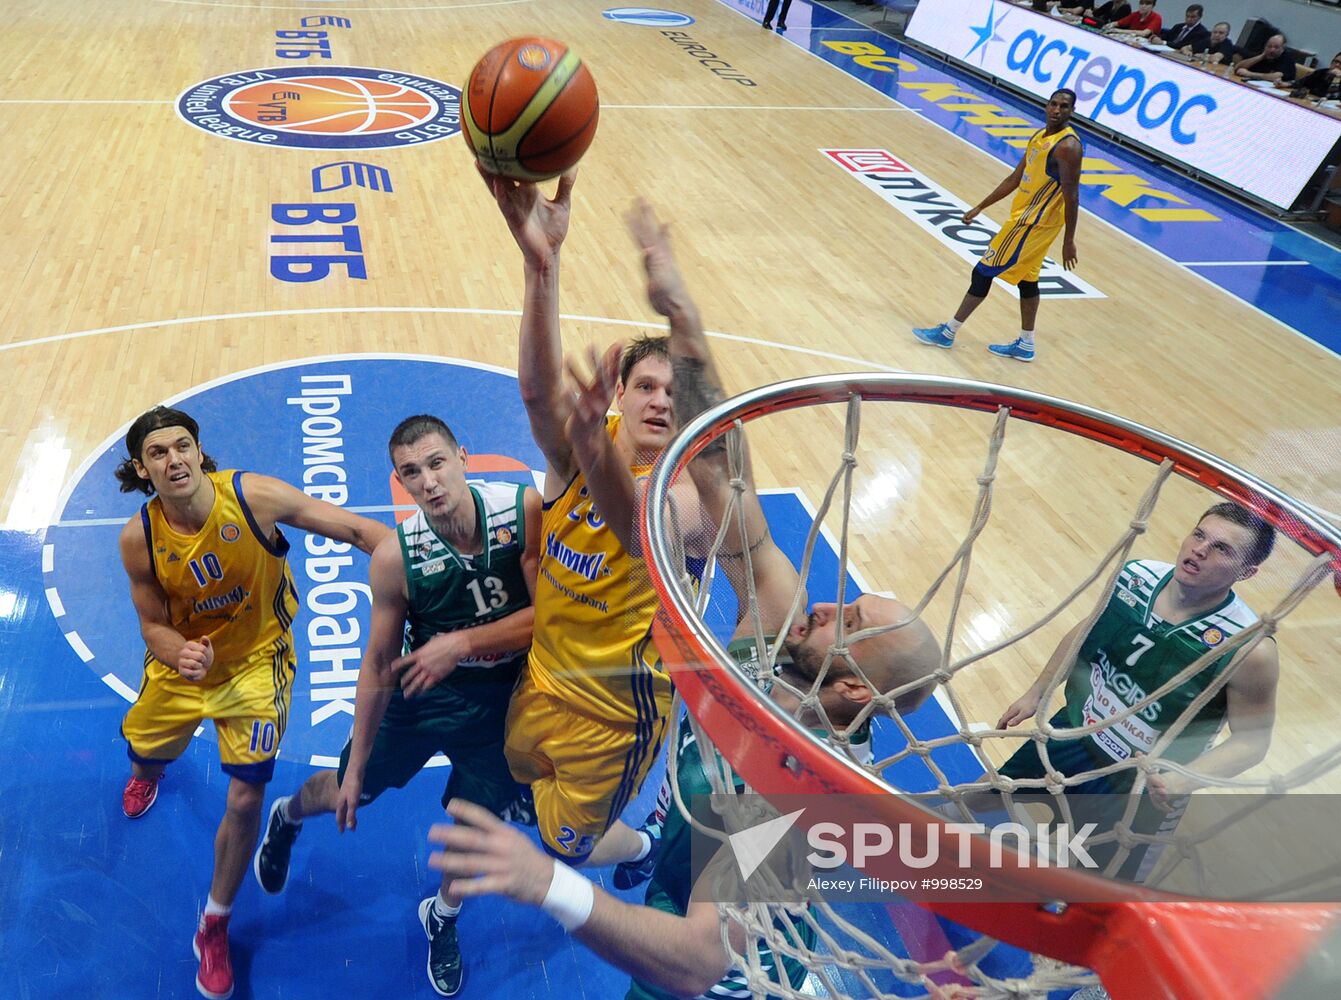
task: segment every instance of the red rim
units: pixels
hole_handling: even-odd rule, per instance
[[[932,825],[940,821],[808,735],[764,700],[757,689],[730,668],[719,644],[695,618],[686,596],[661,568],[669,554],[661,543],[664,492],[698,451],[737,421],[746,423],[770,413],[862,396],[863,401],[910,401],[992,412],[1008,405],[1012,416],[1075,434],[1157,463],[1172,458],[1177,473],[1259,513],[1312,555],[1331,553],[1341,592],[1341,540],[1335,530],[1274,488],[1196,447],[1098,410],[1002,386],[925,376],[861,375],[800,380],[759,389],[722,404],[693,421],[666,450],[653,473],[639,525],[650,575],[661,602],[653,637],[689,709],[733,768],[761,795],[870,793],[870,812],[890,823]],[[1341,915],[1341,906],[1330,904],[1242,904],[1196,900],[1060,868],[989,868],[984,838],[973,838],[974,873],[1005,896],[1104,899],[1049,909],[1035,902],[922,902],[928,909],[1015,946],[1096,970],[1113,996],[1189,998],[1266,997],[1297,967],[1311,946]],[[1135,946],[1146,961],[1132,961]]]

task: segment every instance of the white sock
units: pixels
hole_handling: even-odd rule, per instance
[[[226,906],[217,902],[212,895],[207,896],[207,902],[202,917],[201,926],[205,916],[227,916],[231,913],[232,905]]]
[[[951,318],[945,324],[948,329],[950,336],[953,337],[959,330],[963,326],[963,322],[953,318]]]
[[[461,912],[462,906],[458,905],[453,906],[448,903],[443,896],[440,890],[434,901],[434,910],[439,917],[446,919],[454,918]]]
[[[279,815],[282,821],[288,825],[301,826],[302,821],[293,819],[290,813],[289,808],[293,800],[293,796],[287,796],[279,800]]]
[[[652,843],[650,836],[644,831],[635,831],[640,840],[642,846],[636,856],[630,859],[631,863],[639,862],[645,859],[651,851]]]
[[[1020,334],[1020,339],[1023,345],[1024,346],[1032,348],[1034,345],[1034,330],[1022,330]]]

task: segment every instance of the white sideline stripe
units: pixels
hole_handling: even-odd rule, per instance
[[[767,111],[806,112],[810,111],[829,112],[876,112],[880,113],[899,112],[922,114],[920,109],[902,106],[887,107],[883,106],[764,106],[738,105],[673,105],[669,104],[625,105],[603,105],[600,110],[693,110],[716,111]]]
[[[128,702],[134,703],[137,697],[137,693],[118,677],[112,673],[107,673],[100,679]]]
[[[80,105],[84,104],[95,105],[172,105],[176,102],[166,100],[117,100],[47,99],[1,99],[0,105]]]
[[[59,618],[64,616],[65,610],[55,587],[45,589],[46,596],[52,611],[55,617]]]
[[[52,572],[54,567],[54,547],[52,543],[47,543],[43,545],[42,558],[42,571],[44,574]]]
[[[310,766],[332,768],[338,768],[340,759],[338,756],[316,755],[311,755],[309,759]]]
[[[80,657],[83,662],[88,663],[94,659],[94,655],[77,631],[72,631],[65,633],[65,638]]]
[[[88,519],[66,519],[53,523],[54,527],[66,528],[85,527],[120,526],[125,524],[127,518],[90,518]],[[343,509],[356,513],[382,513],[408,511],[415,511],[418,507],[414,504],[404,505],[389,504],[382,505],[348,506]],[[50,572],[50,568],[44,565],[44,571]]]
[[[1186,261],[1175,262],[1182,266],[1187,267],[1245,266],[1311,266],[1311,262],[1303,260],[1264,260],[1260,261]]]

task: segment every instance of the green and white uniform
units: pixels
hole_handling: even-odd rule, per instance
[[[518,787],[510,774],[503,753],[504,724],[513,687],[526,658],[526,647],[501,654],[463,659],[444,681],[412,700],[398,690],[392,695],[368,761],[361,800],[368,803],[388,787],[402,787],[440,750],[453,762],[443,802],[459,795],[501,813],[516,799]],[[483,551],[477,555],[463,555],[436,533],[421,509],[397,527],[407,582],[408,604],[405,651],[417,650],[437,634],[488,624],[531,605],[521,561],[525,548],[524,485],[478,482],[468,484],[483,533]],[[339,776],[342,782],[350,747],[342,753]]]
[[[691,856],[692,830],[675,804],[668,774],[658,794],[656,817],[661,829],[660,851],[646,894],[645,905],[679,916],[686,914],[693,886]],[[677,770],[681,795],[688,806],[696,796],[709,796],[712,789],[692,727],[686,720],[681,723],[677,757]],[[700,996],[714,1000],[751,997],[745,978],[739,970],[730,969],[724,978]],[[734,640],[727,650],[748,673],[757,674],[759,662],[753,637]],[[634,980],[624,1000],[670,1000],[671,995],[638,980]],[[783,971],[794,990],[806,981],[806,968],[789,956],[782,956]],[[862,760],[870,760],[870,729],[868,724],[853,739],[853,752]],[[801,920],[794,924],[799,939],[809,949],[815,945],[814,931]],[[777,982],[777,972],[773,956],[761,943],[760,965]],[[706,808],[698,818],[720,829],[721,818]],[[737,789],[744,785],[737,778]]]
[[[1106,720],[1145,697],[1212,649],[1226,644],[1239,632],[1257,621],[1257,616],[1232,590],[1218,607],[1184,622],[1165,622],[1154,613],[1155,600],[1173,578],[1173,565],[1149,560],[1129,561],[1120,573],[1106,607],[1084,641],[1065,687],[1068,724],[1077,727]],[[1134,715],[1090,736],[1087,747],[1100,765],[1128,759],[1134,752],[1148,753],[1194,700],[1228,667],[1234,656],[1228,653],[1199,670],[1194,676]],[[1227,712],[1227,690],[1223,687],[1189,722],[1162,756],[1184,764],[1201,755],[1215,742]]]
[[[1065,686],[1065,706],[1049,720],[1055,728],[1078,727],[1113,718],[1119,712],[1143,699],[1210,650],[1226,644],[1235,634],[1257,621],[1257,616],[1231,591],[1219,606],[1187,622],[1166,622],[1154,613],[1155,600],[1174,575],[1171,563],[1135,559],[1124,566],[1102,613],[1083,642]],[[1227,653],[1139,712],[1089,736],[1071,740],[1053,739],[1047,744],[1050,763],[1060,773],[1071,777],[1129,759],[1136,752],[1148,753],[1191,703],[1232,662],[1233,654]],[[1124,816],[1136,772],[1132,769],[1095,777],[1067,787],[1076,826],[1093,821],[1102,834]],[[1227,714],[1227,691],[1222,687],[1184,728],[1161,756],[1186,764],[1213,745]],[[1162,837],[1172,833],[1182,815],[1186,798],[1167,814],[1143,796],[1130,823],[1134,833]],[[1025,742],[998,771],[1010,778],[1038,778],[1045,774],[1036,741]],[[1164,844],[1136,845],[1116,872],[1119,878],[1143,882],[1158,860]],[[1102,869],[1117,852],[1117,846],[1111,843],[1086,848]]]

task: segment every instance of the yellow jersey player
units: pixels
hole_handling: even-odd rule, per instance
[[[154,803],[165,766],[182,754],[202,720],[214,720],[223,769],[230,777],[226,809],[217,831],[211,888],[193,944],[200,963],[196,984],[201,995],[217,1000],[230,996],[234,985],[227,936],[229,914],[259,833],[263,796],[286,725],[296,665],[290,632],[298,601],[286,557],[289,545],[278,527],[281,523],[355,545],[369,554],[390,531],[386,526],[317,500],[274,478],[237,471],[219,471],[201,449],[197,422],[183,411],[159,406],[136,419],[125,436],[129,457],[115,470],[123,492],[139,491],[152,496],[121,531],[120,548],[146,647],[140,693],[121,724],[133,770],[123,794],[123,812],[132,820],[143,816]]]
[[[1046,127],[1033,135],[1014,171],[978,204],[964,213],[963,222],[969,225],[983,209],[1015,191],[1010,220],[994,238],[972,273],[970,287],[953,318],[932,328],[914,328],[913,335],[923,343],[949,350],[959,329],[989,293],[994,277],[1017,285],[1020,294],[1021,332],[1011,343],[989,345],[989,350],[998,356],[1028,362],[1035,358],[1034,332],[1039,300],[1038,278],[1049,247],[1063,229],[1063,266],[1069,270],[1077,264],[1075,233],[1079,209],[1078,196],[1083,144],[1069,124],[1077,98],[1073,90],[1061,89],[1053,93],[1046,108]]]
[[[566,428],[573,414],[573,397],[564,387],[558,299],[559,255],[567,231],[574,174],[561,177],[554,200],[544,199],[535,185],[485,176],[525,259],[525,297],[520,334],[519,385],[534,435],[547,463],[532,647],[509,712],[505,753],[516,779],[532,785],[538,826],[547,851],[566,863],[599,865],[627,860],[628,841],[595,850],[598,842],[638,792],[660,749],[670,707],[672,685],[651,644],[650,627],[657,602],[642,559],[630,552],[636,478],[644,476],[675,430],[667,338],[638,338],[623,352],[615,398],[620,414],[599,425],[613,444],[594,467],[583,463]],[[618,482],[628,503],[616,513],[594,504],[587,484],[593,480]]]

